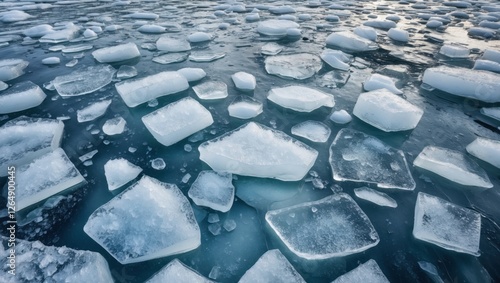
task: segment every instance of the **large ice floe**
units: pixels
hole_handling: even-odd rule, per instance
[[[366,262],[360,265],[354,269],[339,277],[331,283],[339,283],[360,282],[383,283],[389,283],[389,281],[384,274],[380,268],[375,260],[371,259]]]
[[[117,260],[122,264],[134,263],[181,253],[196,249],[200,244],[200,231],[189,202],[176,185],[164,183],[148,176],[144,177],[120,194],[93,212],[83,229],[87,234],[104,248]]]
[[[308,87],[296,85],[289,86],[271,89],[267,98],[271,101],[283,107],[300,112],[310,112],[322,106],[329,107],[333,107],[335,104],[333,95]]]
[[[20,111],[32,108],[38,106],[43,102],[46,97],[46,95],[42,89],[37,85],[29,81],[25,81],[17,84],[7,90],[0,93],[0,114],[6,114]]]
[[[316,55],[311,54],[307,53],[297,53],[299,54],[280,55],[270,56],[265,59],[265,68],[267,72],[272,75],[276,75],[280,77],[287,78],[291,78],[301,80],[309,78],[316,74],[322,67],[322,62],[320,58]]]
[[[200,159],[206,163],[215,171],[251,176],[267,178],[274,178],[286,181],[294,181],[302,179],[309,170],[314,164],[318,155],[317,151],[310,147],[280,131],[274,130],[254,122],[250,122],[215,139],[206,142],[200,145],[199,149],[200,153]]]
[[[163,283],[167,282],[184,283],[212,283],[214,282],[202,276],[192,269],[183,264],[180,260],[174,259],[161,269],[149,279],[144,283]]]
[[[98,65],[86,67],[72,72],[66,75],[56,77],[53,81],[54,86],[59,94],[64,97],[78,96],[94,92],[111,83],[112,79],[116,72],[116,69],[109,65],[104,64],[102,65]]]

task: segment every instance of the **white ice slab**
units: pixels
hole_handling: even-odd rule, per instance
[[[444,44],[440,49],[439,53],[450,58],[468,58],[470,52],[468,48],[463,46],[450,44]]]
[[[231,209],[234,199],[235,189],[232,183],[232,173],[220,173],[209,170],[205,170],[200,172],[200,173],[188,192],[188,196],[199,206],[204,206],[225,213]]]
[[[486,116],[494,119],[500,121],[500,107],[483,107],[482,109],[481,107],[480,113]]]
[[[500,141],[486,138],[478,137],[471,143],[466,147],[467,152],[480,159],[500,169]]]
[[[0,60],[0,81],[8,81],[16,78],[24,74],[24,70],[29,64],[29,62],[21,59],[3,59],[5,60]]]
[[[213,36],[210,34],[203,32],[194,32],[187,37],[187,40],[191,43],[199,43],[208,41],[212,40]]]
[[[237,72],[231,76],[236,88],[243,91],[251,91],[255,89],[256,85],[256,81],[255,77],[251,74],[244,72]]]
[[[201,83],[193,87],[193,89],[197,96],[201,99],[205,100],[209,100],[222,99],[227,97],[228,95],[227,85],[224,82],[220,81],[206,81],[208,82]]]
[[[311,141],[316,142],[323,143],[327,141],[330,136],[331,132],[329,127],[323,123],[318,121],[309,120],[298,124],[292,127],[291,132],[294,135],[298,136],[303,137]]]
[[[314,89],[308,87],[297,85],[271,89],[267,98],[273,102],[283,107],[301,112],[310,112],[323,106],[328,107],[333,107],[335,104],[333,95]]]
[[[34,26],[33,26],[24,30],[23,33],[26,36],[34,38],[41,37],[49,33],[54,32],[54,30],[52,26],[48,24],[42,24]]]
[[[161,51],[174,52],[183,52],[191,50],[191,47],[189,42],[188,41],[174,38],[164,36],[159,38],[156,42],[157,49]]]
[[[110,63],[123,61],[132,59],[140,56],[141,55],[135,43],[127,43],[114,46],[102,48],[92,52],[94,58],[101,63]]]
[[[344,31],[342,32],[335,32],[329,35],[326,39],[326,45],[328,46],[335,47],[349,51],[357,52],[370,51],[378,49],[378,45],[372,41],[356,34],[351,32]]]
[[[26,81],[17,84],[5,91],[0,92],[0,114],[7,114],[16,112],[32,108],[38,106],[43,102],[46,97],[46,95],[42,89],[37,85],[30,81]]]
[[[409,35],[408,31],[396,28],[390,28],[387,34],[390,39],[401,42],[408,42],[409,40]]]
[[[123,133],[125,130],[126,124],[126,120],[121,117],[117,117],[115,118],[109,119],[103,124],[102,129],[105,134],[110,136],[113,135],[117,135]]]
[[[339,277],[331,283],[349,283],[359,282],[382,283],[389,283],[389,281],[383,273],[378,265],[375,260],[371,259],[366,262],[360,265],[354,269]]]
[[[377,40],[377,36],[378,36],[377,32],[374,28],[366,26],[357,26],[353,31],[355,34],[359,36],[370,40],[374,42]]]
[[[397,207],[397,202],[392,198],[386,194],[369,188],[367,187],[362,187],[354,189],[354,192],[357,197],[381,206],[383,206],[395,208]]]
[[[263,112],[263,107],[262,103],[249,96],[238,96],[228,107],[229,116],[241,119],[250,119],[257,116]]]
[[[333,50],[327,49],[322,52],[322,53],[320,57],[329,65],[333,68],[346,71],[349,70],[349,64],[353,57],[343,52],[338,50]]]
[[[67,23],[64,29],[62,29],[52,32],[46,34],[38,40],[42,43],[51,43],[53,44],[65,42],[69,41],[73,39],[78,35],[80,31],[79,27],[72,23]]]
[[[123,186],[129,182],[133,180],[142,172],[142,168],[131,163],[127,160],[123,158],[118,158],[116,159],[112,159],[106,162],[104,166],[104,172],[108,186],[108,189],[111,191],[115,190]]]
[[[182,262],[177,259],[174,259],[165,266],[148,280],[144,283],[164,283],[168,282],[177,283],[214,283],[214,282],[204,277],[192,269],[183,264]]]
[[[198,81],[202,79],[206,76],[206,72],[203,69],[199,68],[181,68],[183,69],[179,69],[177,72],[186,78],[188,82],[193,82]]]
[[[377,74],[372,74],[363,84],[364,89],[367,91],[371,91],[385,88],[386,89],[395,94],[401,94],[404,93],[395,86],[395,82],[389,77],[383,75]]]
[[[282,55],[270,56],[265,59],[265,68],[267,73],[281,77],[286,78],[291,78],[301,80],[309,78],[315,75],[322,67],[322,63],[321,59],[317,56],[312,54],[306,53],[300,53],[296,54]]]
[[[112,66],[106,64],[102,65],[98,65],[86,67],[72,72],[66,75],[62,75],[57,77],[52,81],[59,95],[65,97],[82,95],[94,92],[104,87],[110,83],[116,71]]]
[[[352,117],[346,110],[342,109],[341,110],[335,111],[331,114],[330,119],[332,121],[338,124],[345,124],[349,123],[352,119]]]
[[[288,28],[289,29],[294,28],[298,28],[301,26],[300,25],[292,21],[286,20],[281,20],[271,19],[273,20],[268,20],[260,22],[257,28],[257,32],[264,35],[271,36],[277,36],[282,37],[286,36]]]
[[[92,121],[103,115],[104,115],[112,101],[113,100],[104,100],[92,104],[80,110],[77,110],[77,119],[79,123],[88,122],[88,121]]]

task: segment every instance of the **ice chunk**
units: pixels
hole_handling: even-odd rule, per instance
[[[500,141],[479,137],[471,143],[466,147],[467,152],[480,159],[500,169]]]
[[[413,162],[414,166],[430,171],[445,178],[462,185],[479,187],[484,188],[492,188],[493,186],[484,170],[474,161],[460,152],[444,148],[432,146],[426,146]]]
[[[156,13],[146,12],[135,12],[135,13],[125,16],[128,17],[135,19],[153,20],[155,20],[159,18],[159,15],[155,14]]]
[[[32,17],[32,16],[23,11],[15,10],[11,10],[9,11],[1,12],[0,15],[0,20],[4,23],[11,23],[20,21],[24,21]]]
[[[317,56],[312,54],[306,53],[297,53],[299,54],[282,55],[270,56],[265,59],[265,68],[267,72],[272,75],[276,75],[285,78],[291,78],[301,80],[309,78],[315,75],[322,67],[322,63],[321,59]]]
[[[66,47],[65,46],[62,50],[63,53],[75,53],[89,50],[93,49],[93,46],[91,45],[84,44],[82,45],[74,45]],[[83,57],[83,53],[80,53],[81,55]],[[75,58],[78,56],[76,55],[73,57]]]
[[[329,161],[332,168],[333,176],[336,181],[347,181],[373,183],[380,188],[390,188],[406,190],[413,190],[416,185],[410,172],[403,152],[393,148],[376,138],[351,129],[344,128],[340,130],[330,148],[330,154]]]
[[[203,83],[202,83],[195,86],[193,88],[194,91],[199,98],[205,100],[210,100],[226,98],[228,95],[227,86],[224,82],[220,81],[208,81]]]
[[[199,149],[200,153],[200,159],[205,162],[215,171],[266,178],[274,178],[286,181],[296,181],[302,179],[309,170],[314,164],[318,155],[317,151],[302,143],[294,139],[282,132],[274,130],[256,123],[250,122],[215,139],[206,142],[200,145]]]
[[[23,32],[24,35],[30,37],[34,38],[38,37],[42,37],[45,35],[54,31],[52,26],[47,24],[42,24],[40,25],[35,26],[25,29]]]
[[[386,194],[369,188],[367,187],[362,187],[354,189],[354,192],[357,197],[381,206],[385,206],[395,208],[397,207],[397,202],[392,198]]]
[[[267,222],[278,236],[291,251],[298,256],[310,260],[315,260],[346,256],[364,251],[378,244],[379,238],[377,233],[367,216],[350,196],[344,193],[332,195],[317,201],[309,202],[267,212],[265,218]]]
[[[266,43],[261,49],[261,53],[265,55],[275,55],[279,54],[283,49],[283,46],[273,42],[269,42],[271,43]]]
[[[366,262],[360,265],[354,269],[343,275],[339,277],[331,283],[342,283],[359,282],[382,283],[389,283],[389,281],[383,273],[375,260],[371,259]]]
[[[481,58],[483,60],[488,60],[493,61],[499,63],[500,63],[500,51],[498,51],[490,49],[486,49]]]
[[[47,58],[46,58],[42,60],[42,64],[49,65],[56,65],[60,63],[60,58],[58,57],[49,57]]]
[[[161,64],[169,64],[181,62],[185,61],[188,57],[188,54],[180,53],[170,53],[162,55],[154,57],[153,57],[152,61]]]
[[[468,58],[470,50],[467,48],[459,45],[445,44],[440,49],[439,53],[450,58]]]
[[[87,39],[93,39],[97,38],[97,36],[96,32],[91,29],[87,29],[83,32],[83,36]]]
[[[0,81],[8,81],[16,78],[24,74],[24,70],[29,64],[30,63],[26,61],[21,59],[3,59],[5,60],[0,60]]]
[[[161,51],[174,52],[183,52],[191,50],[191,47],[189,42],[185,40],[183,40],[167,37],[160,37],[157,41],[156,43],[157,49]]]
[[[484,115],[494,119],[500,121],[500,107],[491,107],[487,108],[483,107],[482,109],[481,107],[480,113]]]
[[[205,206],[217,211],[226,212],[230,210],[233,204],[235,189],[232,183],[232,173],[221,173],[205,170],[200,172],[200,173],[188,192],[188,196],[199,206]]]
[[[359,36],[370,40],[375,42],[377,39],[377,33],[375,29],[371,27],[365,26],[357,26],[353,31],[355,34]]]
[[[113,77],[116,71],[112,66],[106,64],[104,65],[99,65],[91,66],[71,72],[69,74],[56,77],[53,81],[54,86],[59,94],[64,97],[69,96],[77,96],[91,93],[98,90],[111,83]]]
[[[231,76],[236,88],[243,91],[251,91],[255,89],[256,85],[256,80],[254,76],[248,73],[244,72],[237,72]]]
[[[285,14],[294,13],[296,12],[294,8],[290,6],[276,6],[274,7],[270,7],[269,10],[272,14]]]
[[[188,82],[193,82],[198,81],[202,79],[206,76],[206,72],[203,69],[199,68],[183,68],[177,71],[177,72],[186,78]]]
[[[473,69],[478,70],[484,70],[500,73],[500,63],[488,60],[481,60],[479,59],[475,61],[475,63]]]
[[[127,160],[123,158],[118,158],[107,161],[104,167],[104,172],[107,182],[109,191],[112,191],[121,187],[134,179],[142,172],[142,168],[131,163]]]
[[[295,85],[279,88],[274,88],[269,91],[268,99],[281,106],[287,108],[297,111],[302,112],[310,112],[323,106],[328,107],[333,107],[335,104],[333,95],[329,94],[310,88],[303,86]]]
[[[413,232],[413,236],[420,240],[434,244],[445,249],[468,254],[475,256],[480,256],[479,247],[481,231],[481,216],[478,212],[464,208],[442,199],[425,193],[419,192],[416,203]]]
[[[104,124],[102,127],[103,132],[107,135],[117,135],[122,133],[125,131],[126,121],[121,117],[115,117],[117,118],[108,119]]]
[[[245,273],[238,283],[262,283],[266,282],[299,283],[307,283],[278,249],[273,250],[270,250],[263,254],[255,264],[248,270]]]
[[[2,81],[0,81],[0,91],[6,90],[9,86],[9,85]]]
[[[6,123],[0,128],[0,177],[6,176],[7,172],[7,166],[20,165],[30,162],[34,159],[47,153],[59,147],[62,138],[64,127],[63,122],[57,120],[40,118],[38,119],[22,116]]]
[[[167,105],[143,117],[142,120],[147,128],[157,141],[166,146],[172,145],[193,134],[209,126],[213,123],[213,119],[211,113],[197,101],[192,98],[188,97]]]
[[[87,122],[90,121],[95,120],[95,119],[104,115],[112,101],[110,100],[106,100],[98,102],[97,102],[90,105],[80,110],[77,110],[77,119],[79,123]]]
[[[291,132],[294,135],[302,137],[314,142],[318,142],[323,143],[327,141],[331,133],[331,131],[328,126],[321,122],[309,120],[298,124],[292,127]]]
[[[238,96],[228,107],[229,116],[241,119],[249,119],[258,116],[263,111],[263,107],[262,103],[258,101],[251,97],[245,96]]]
[[[335,32],[329,35],[326,39],[326,45],[329,46],[336,47],[350,51],[357,52],[370,51],[378,49],[377,44],[370,40],[351,32],[343,31],[345,32]]]
[[[466,97],[491,103],[500,102],[500,74],[497,74],[486,71],[478,70],[474,70],[463,68],[443,66],[428,68],[424,73],[422,82],[434,88],[447,92],[454,95]]]
[[[349,68],[349,63],[353,57],[341,51],[335,50],[327,50],[329,49],[322,51],[321,57],[325,62],[333,68],[342,70],[347,71]]]
[[[443,22],[438,20],[429,20],[428,22],[427,20],[426,27],[429,28],[435,29],[440,27],[443,26]]]
[[[270,36],[274,36],[283,37],[287,35],[287,30],[293,28],[298,28],[301,26],[300,25],[292,21],[288,20],[279,20],[271,19],[273,20],[268,20],[260,22],[257,28],[257,32],[264,35]]]
[[[134,66],[122,65],[118,70],[117,74],[117,78],[120,79],[126,79],[131,78],[137,76],[138,73],[136,68]]]
[[[373,74],[363,83],[364,89],[367,91],[382,89],[384,88],[395,94],[402,94],[403,92],[397,88],[396,87],[394,81],[389,77],[383,75],[377,74]]]
[[[418,264],[421,269],[425,272],[434,283],[444,283],[444,282],[440,277],[437,269],[436,266],[431,263],[424,261],[419,261]]]
[[[16,191],[16,210],[21,210],[31,205],[46,199],[53,195],[80,184],[84,182],[85,180],[69,159],[63,150],[59,148],[36,159],[30,163],[17,168],[16,173],[17,190]]]
[[[187,40],[192,43],[198,43],[212,40],[212,35],[204,32],[196,32],[192,34],[190,34],[187,38]]]
[[[15,253],[16,259],[16,275],[12,276],[5,271],[2,277],[2,282],[7,283],[32,282],[114,282],[106,259],[96,252],[76,250],[65,247],[46,246],[39,241],[31,242],[19,239],[16,239]],[[10,249],[0,245],[0,264],[5,267],[2,271],[6,270],[8,265],[8,258]],[[2,236],[2,242],[7,243],[8,239]]]
[[[145,24],[147,25],[143,25],[137,29],[139,30],[137,31],[144,33],[149,33],[153,34],[164,33],[166,30],[166,28],[161,26],[150,24]]]
[[[163,158],[156,158],[150,161],[152,166],[151,167],[156,170],[162,170],[166,168],[166,164]]]
[[[392,28],[396,28],[396,24],[394,21],[388,20],[368,20],[363,23],[364,26],[368,26],[370,27],[382,29],[386,30],[390,30]]]
[[[174,259],[144,283],[163,283],[167,282],[184,283],[212,283],[214,282],[202,276],[195,271],[190,268],[186,266],[180,261],[178,259]]]
[[[29,81],[25,81],[17,84],[7,90],[0,93],[0,114],[7,114],[16,112],[28,109],[35,107],[39,105],[43,102],[46,97],[46,95],[42,89],[37,85]]]
[[[390,28],[388,32],[388,37],[396,41],[404,42],[408,42],[409,40],[409,34],[407,31],[396,28]]]
[[[331,114],[330,119],[332,121],[338,124],[345,124],[349,123],[352,119],[351,115],[346,111],[342,109],[341,110],[335,111]]]
[[[120,194],[93,212],[84,227],[84,231],[112,255],[117,260],[122,264],[134,263],[181,253],[196,249],[200,244],[200,230],[194,216],[193,211],[189,202],[176,185],[164,183],[148,176],[144,177]]]
[[[401,131],[410,130],[415,128],[423,115],[423,110],[400,97],[392,93],[386,89],[381,89],[363,93],[359,96],[353,111],[353,114],[365,122],[386,132]]]
[[[100,63],[107,63],[118,62],[132,59],[140,56],[141,55],[135,43],[127,43],[114,46],[102,48],[92,52],[93,57]]]
[[[65,42],[73,39],[77,36],[80,30],[81,29],[72,23],[68,23],[65,27],[64,29],[59,30],[49,33],[46,34],[39,39],[40,42],[45,43],[55,43],[53,44]]]
[[[134,79],[121,82],[115,84],[116,89],[128,107],[135,107],[151,100],[163,96],[180,92],[189,88],[189,84],[185,77],[176,72],[166,71],[142,78]]]

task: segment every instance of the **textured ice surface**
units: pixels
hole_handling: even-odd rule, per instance
[[[238,96],[228,107],[229,116],[242,119],[249,119],[258,116],[263,111],[263,107],[262,103],[251,97],[247,96]]]
[[[316,74],[322,67],[322,63],[321,59],[317,56],[312,54],[306,53],[297,53],[299,54],[280,55],[270,56],[265,59],[265,68],[267,72],[272,75],[275,75],[286,78],[291,78],[301,80],[309,78]]]
[[[414,161],[413,165],[429,171],[462,185],[485,188],[489,188],[493,187],[485,171],[474,161],[462,153],[458,151],[448,149],[434,146],[426,146]]]
[[[214,283],[210,280],[197,273],[197,272],[183,264],[182,262],[177,259],[174,259],[165,266],[148,280],[144,283],[165,283],[169,282],[176,283]]]
[[[493,61],[499,63],[500,63],[500,51],[489,49],[487,49],[483,54],[483,55],[480,59],[484,60],[488,60]]]
[[[7,90],[0,93],[0,114],[6,114],[20,111],[28,109],[35,107],[39,105],[43,102],[46,97],[46,95],[42,89],[37,85],[29,81],[25,81],[17,84]]]
[[[494,119],[500,121],[500,107],[487,107],[489,108],[484,107],[480,109],[481,114],[482,114],[489,117]]]
[[[98,90],[111,83],[113,77],[116,71],[112,66],[106,64],[98,65],[86,67],[72,72],[66,75],[62,75],[57,77],[52,81],[58,93],[63,97],[70,96],[77,96],[91,93]]]
[[[267,212],[265,217],[267,222],[278,236],[293,253],[300,257],[312,260],[346,256],[364,251],[378,244],[379,238],[377,233],[367,216],[350,196],[344,193],[339,193],[316,201],[304,203],[285,208]]]
[[[269,42],[271,43],[265,43],[267,44],[263,45],[261,49],[261,53],[265,55],[276,55],[280,53],[283,49],[283,46],[273,42]]]
[[[234,74],[231,77],[235,85],[235,87],[243,91],[250,91],[255,89],[256,85],[256,81],[255,77],[251,74],[244,72],[238,72]]]
[[[162,55],[153,58],[152,60],[153,62],[166,65],[167,64],[178,63],[187,60],[188,56],[188,54],[180,53],[170,53]]]
[[[342,110],[334,111],[330,116],[330,120],[338,124],[345,124],[349,123],[352,119],[351,115],[346,111],[344,109],[340,109]]]
[[[140,27],[138,29],[139,32],[146,33],[156,34],[163,33],[166,31],[166,28],[161,26],[146,24],[148,25],[143,25]]]
[[[326,45],[331,47],[335,47],[349,51],[358,52],[375,50],[378,49],[377,44],[370,40],[351,32],[344,31],[342,32],[335,32],[329,35],[326,39]]]
[[[51,119],[35,118],[30,118],[23,116],[5,123],[0,129],[0,176],[6,176],[7,172],[7,166],[16,165],[20,165],[28,162],[59,147],[63,135],[64,125],[61,121]]]
[[[142,168],[139,167],[131,163],[127,160],[123,158],[119,158],[115,159],[112,159],[106,162],[104,166],[104,172],[108,186],[108,190],[112,191],[121,187],[134,179],[142,172]]]
[[[209,51],[194,51],[196,52],[192,52],[189,56],[189,60],[195,62],[211,62],[222,58],[226,56],[226,53],[220,53]]]
[[[280,106],[301,112],[310,112],[322,106],[328,107],[332,107],[335,105],[334,96],[318,90],[303,86],[297,85],[271,89],[267,98]]]
[[[24,21],[32,17],[32,16],[27,13],[23,11],[15,10],[9,10],[11,11],[0,12],[0,20],[4,23],[11,23],[20,21]]]
[[[387,32],[388,37],[396,41],[404,42],[408,42],[409,40],[409,34],[407,31],[396,28],[391,28],[390,30],[389,28],[388,34]]]
[[[378,265],[375,260],[371,259],[366,262],[360,265],[354,269],[339,277],[331,283],[349,283],[359,282],[382,283],[389,283],[389,281],[383,273]]]
[[[280,131],[274,130],[256,123],[250,122],[217,138],[201,144],[199,148],[200,154],[200,159],[205,162],[215,171],[266,178],[274,178],[286,181],[294,181],[302,179],[309,170],[314,164],[318,155],[317,151],[291,137]]]
[[[165,71],[147,77],[129,80],[115,84],[116,89],[128,107],[135,107],[151,100],[163,96],[180,92],[189,88],[188,82],[184,76],[176,72],[169,71]]]
[[[56,65],[60,63],[60,58],[58,57],[47,57],[49,58],[45,58],[42,60],[42,64],[49,65]]]
[[[81,29],[72,23],[67,23],[64,29],[60,29],[56,31],[48,33],[43,36],[39,39],[40,42],[45,43],[54,43],[52,44],[65,42],[73,39],[77,36]]]
[[[488,60],[482,60],[478,59],[477,61],[476,59],[473,69],[476,70],[484,70],[500,73],[500,63]]]
[[[191,50],[191,47],[189,42],[185,40],[178,39],[167,37],[160,37],[157,41],[156,43],[157,49],[161,51],[174,52],[182,52]]]
[[[46,246],[39,241],[31,242],[19,239],[16,239],[15,253],[16,259],[16,275],[12,276],[7,273],[9,269],[8,264],[9,249],[0,244],[0,259],[2,278],[2,282],[7,283],[34,282],[87,282],[106,283],[114,282],[108,264],[102,255],[96,252],[77,250],[65,247]],[[7,238],[1,236],[2,242],[7,243]]]
[[[121,117],[115,117],[117,118],[108,119],[104,124],[102,127],[103,132],[107,135],[117,135],[123,133],[125,129],[126,124],[126,120]]]
[[[357,26],[353,31],[355,34],[359,36],[370,40],[375,42],[377,39],[377,32],[374,28],[366,26]]]
[[[449,250],[479,256],[479,247],[481,231],[481,215],[477,212],[457,205],[437,197],[424,193],[420,192],[416,201],[413,232],[414,237],[423,241],[428,242]]]
[[[227,86],[224,82],[220,81],[208,81],[203,83],[202,83],[195,86],[193,88],[194,91],[199,98],[205,100],[210,100],[226,98],[228,95]]]
[[[292,21],[286,20],[281,20],[271,19],[273,20],[268,20],[260,22],[257,28],[257,32],[264,35],[272,36],[276,36],[283,37],[287,35],[287,30],[293,28],[299,28],[299,24],[296,23]]]
[[[280,282],[285,283],[307,283],[278,249],[273,250],[270,250],[263,254],[253,266],[248,270],[245,273],[238,283],[269,283],[273,282],[278,283]]]
[[[349,55],[343,52],[338,50],[333,50],[327,49],[322,52],[322,53],[320,57],[329,65],[333,68],[342,70],[347,71],[349,68],[349,63],[352,59],[352,56]]]
[[[134,66],[122,65],[118,70],[117,74],[117,78],[120,79],[126,79],[131,78],[137,76],[138,73],[136,68]]]
[[[102,100],[104,101],[97,102],[90,105],[80,110],[77,110],[77,119],[79,123],[81,123],[95,120],[95,119],[104,115],[112,101],[113,100]]]
[[[369,188],[367,187],[362,187],[354,189],[354,192],[357,197],[381,206],[385,206],[395,208],[397,207],[397,202],[392,198],[386,194]]]
[[[127,43],[114,46],[102,48],[92,52],[94,58],[101,63],[107,63],[118,62],[132,59],[140,56],[141,55],[135,43]]]
[[[175,102],[174,102],[151,113],[143,117],[142,120],[147,128],[157,141],[166,146],[171,145],[209,126],[213,123],[213,119],[211,113],[203,106],[193,98],[188,97]]]
[[[235,191],[235,189],[232,183],[232,173],[220,173],[213,171],[205,170],[200,172],[200,173],[188,192],[188,196],[199,206],[205,206],[218,211],[225,212],[229,211],[233,203]]]
[[[396,23],[394,21],[388,20],[368,20],[363,23],[363,25],[371,27],[376,28],[387,30],[389,30],[396,27]]]
[[[480,159],[500,169],[500,141],[479,137],[471,143],[466,147],[467,152]]]
[[[402,131],[414,129],[420,120],[423,114],[423,110],[400,97],[392,93],[386,89],[380,89],[360,94],[353,110],[353,114],[365,122],[377,128],[387,132]]]
[[[390,188],[406,190],[413,190],[416,185],[410,172],[403,152],[389,146],[376,138],[354,130],[345,128],[340,130],[330,148],[330,156],[329,160],[332,170],[334,179],[338,181],[347,181],[373,183],[380,188]]]
[[[443,66],[428,68],[424,73],[422,82],[435,88],[449,93],[454,95],[466,97],[491,103],[500,102],[500,74],[496,74],[491,72],[479,70],[473,70],[464,68]]]
[[[163,183],[149,176],[145,176],[136,183],[92,213],[84,227],[84,231],[122,264],[134,263],[181,253],[196,249],[200,244],[200,231],[189,202],[176,185]]]
[[[452,58],[467,58],[469,55],[469,49],[465,47],[459,45],[445,44],[440,49],[439,53],[445,56]]]
[[[25,36],[34,37],[41,37],[45,35],[54,31],[52,26],[48,24],[41,24],[39,25],[33,26],[24,30],[23,33]]]
[[[21,59],[3,59],[5,60],[0,60],[0,81],[8,81],[16,78],[24,74],[24,70],[29,64],[29,62]]]
[[[331,132],[330,128],[322,122],[309,120],[298,124],[292,127],[291,132],[294,135],[302,137],[314,142],[318,142],[323,143],[327,141],[330,136]]]
[[[206,72],[203,69],[199,68],[183,68],[177,71],[177,72],[186,78],[188,82],[193,82],[198,81],[202,79],[206,76]]]
[[[187,40],[192,43],[198,43],[212,40],[212,35],[204,32],[194,32],[187,37]]]
[[[401,90],[397,89],[393,80],[389,77],[383,75],[377,74],[372,74],[363,84],[364,88],[366,91],[370,91],[384,88],[395,94],[400,94],[404,93]]]
[[[17,168],[16,173],[17,188],[16,193],[16,210],[20,210],[45,199],[53,195],[75,186],[84,182],[85,180],[61,148],[59,148],[51,152],[37,158],[30,163]]]

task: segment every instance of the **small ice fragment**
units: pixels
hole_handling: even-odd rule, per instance
[[[259,115],[263,111],[263,107],[262,103],[251,97],[247,96],[237,96],[234,100],[228,107],[229,116],[241,119],[250,119]]]
[[[403,42],[408,42],[409,40],[409,34],[407,31],[396,28],[392,28],[390,29],[389,29],[388,33],[387,33],[389,37],[390,38],[396,41]]]
[[[256,85],[256,80],[254,76],[248,73],[244,72],[237,72],[231,76],[236,88],[243,91],[251,91],[255,89]]]
[[[134,66],[122,65],[118,70],[117,74],[117,78],[120,79],[128,79],[137,76],[138,73],[136,68]]]
[[[221,231],[221,225],[218,223],[208,224],[208,230],[209,230],[211,234],[215,236],[220,235]],[[209,277],[214,279],[218,276],[214,277],[209,275]]]
[[[110,63],[123,61],[132,59],[140,56],[141,55],[135,43],[127,43],[114,46],[102,48],[92,52],[94,58],[101,63]]]
[[[58,57],[47,57],[49,58],[45,58],[42,60],[42,64],[47,65],[56,65],[60,63],[60,58]]]
[[[397,88],[396,87],[394,81],[389,77],[383,75],[377,74],[372,74],[363,84],[365,90],[368,91],[376,90],[385,88],[386,89],[395,94],[402,94],[403,92]]]
[[[264,35],[270,36],[274,36],[283,37],[287,35],[287,30],[291,28],[298,28],[301,26],[300,25],[292,21],[286,20],[279,20],[271,19],[273,20],[268,20],[260,22],[257,28],[257,32]]]
[[[398,207],[397,206],[397,202],[392,198],[386,194],[369,188],[367,187],[362,187],[354,189],[354,192],[357,197],[365,200],[371,202],[380,206],[384,206],[394,208]]]
[[[125,119],[121,117],[115,117],[117,118],[108,119],[104,124],[102,127],[103,132],[107,135],[117,135],[123,133],[125,129],[126,123]]]
[[[198,97],[201,99],[206,100],[210,100],[226,98],[228,95],[227,86],[224,82],[220,81],[208,81],[197,85],[193,87],[193,89]]]
[[[343,275],[334,280],[332,283],[340,283],[359,282],[382,283],[389,283],[389,281],[383,273],[378,265],[375,260],[371,259],[366,262],[360,265],[354,269]]]
[[[295,85],[284,87],[271,89],[267,98],[280,106],[301,112],[310,112],[322,106],[329,107],[333,107],[335,104],[333,95],[314,89],[303,86]]]
[[[329,35],[326,39],[326,45],[328,46],[337,47],[348,51],[357,52],[370,51],[378,49],[377,44],[370,40],[351,32],[344,31],[342,32],[335,32]]]
[[[3,59],[5,60],[0,60],[0,81],[9,81],[14,79],[24,74],[24,70],[29,64],[29,62],[21,59]]]
[[[232,184],[232,174],[228,173],[217,173],[219,172],[204,170],[206,171],[201,171],[197,178],[193,183],[187,195],[199,206],[205,206],[218,211],[225,212],[229,211],[232,206],[234,198],[235,190],[234,186]],[[210,221],[210,214],[209,216],[209,223]]]
[[[113,77],[116,71],[112,66],[106,64],[102,65],[97,65],[88,67],[74,71],[66,75],[59,76],[54,79],[53,83],[59,95],[64,97],[71,96],[77,96],[91,93],[100,89],[111,83]]]
[[[199,68],[183,68],[177,71],[180,74],[185,77],[188,82],[193,82],[198,81],[202,79],[206,76],[206,72],[203,69]]]
[[[192,34],[190,34],[187,38],[187,40],[191,43],[198,43],[212,40],[212,35],[204,32],[196,32]]]
[[[223,228],[228,232],[230,232],[234,230],[234,228],[235,230],[237,225],[235,221],[231,219],[226,219],[223,224]]]
[[[168,282],[183,283],[215,283],[199,274],[194,270],[190,268],[185,265],[180,261],[178,259],[174,259],[165,266],[148,280],[144,283],[164,283]]]
[[[90,105],[80,110],[77,110],[77,119],[79,123],[88,122],[88,121],[92,121],[103,115],[104,115],[112,101],[110,100],[102,100],[104,101],[97,102]]]
[[[470,52],[468,48],[459,45],[445,44],[440,49],[439,53],[450,58],[468,58]]]
[[[316,121],[309,120],[298,124],[292,127],[291,132],[294,135],[298,136],[303,137],[312,141],[315,142],[323,143],[327,141],[331,133],[331,131],[329,127],[323,123]]]
[[[476,157],[500,169],[500,141],[486,138],[478,137],[471,143],[466,147],[467,152]]]
[[[28,109],[39,106],[45,99],[46,95],[42,89],[37,85],[28,80],[24,82],[18,83],[8,89],[4,91],[0,92],[0,114],[7,114],[16,112]]]
[[[117,189],[123,186],[134,179],[142,172],[142,168],[139,167],[131,163],[127,160],[123,158],[118,158],[116,159],[108,160],[104,166],[104,172],[109,190],[112,191]]]
[[[338,124],[345,124],[349,123],[352,119],[351,115],[346,111],[344,109],[340,109],[342,110],[335,111],[331,114],[330,119],[332,121]]]
[[[322,67],[322,63],[321,59],[317,56],[312,54],[306,53],[297,53],[299,54],[278,55],[274,56],[270,56],[265,59],[265,66],[266,72],[272,75],[276,75],[280,77],[287,78],[291,78],[301,80],[309,78],[315,75]]]

